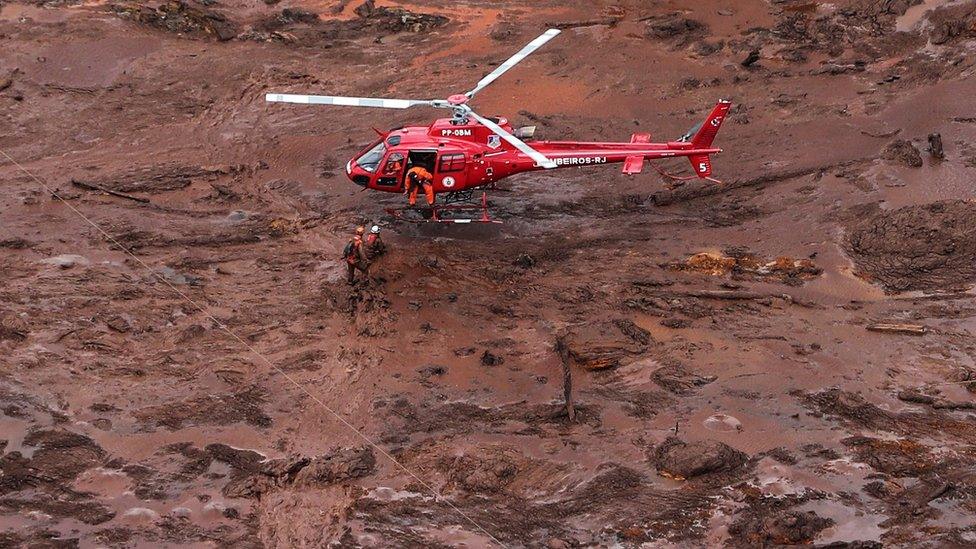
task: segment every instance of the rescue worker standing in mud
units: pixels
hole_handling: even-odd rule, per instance
[[[380,256],[386,253],[387,249],[385,244],[380,236],[380,227],[377,225],[373,225],[365,239],[365,248],[367,257],[370,262],[372,262]]]
[[[343,252],[343,258],[345,259],[347,267],[347,282],[351,285],[355,283],[355,274],[357,270],[362,271],[364,279],[368,280],[369,276],[369,262],[363,237],[365,232],[365,227],[359,226],[356,230],[356,234],[346,245]]]
[[[413,166],[407,173],[404,194],[409,194],[409,202],[410,206],[415,206],[418,193],[421,187],[423,187],[428,206],[433,206],[435,200],[433,189],[433,177],[430,172],[421,166]]]

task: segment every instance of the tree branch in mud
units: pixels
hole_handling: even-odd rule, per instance
[[[144,198],[121,192],[112,190],[95,184],[72,179],[71,182],[72,185],[86,190],[99,191],[114,196],[142,203],[150,203],[149,199]]]
[[[622,17],[612,17],[608,18],[589,20],[573,21],[550,23],[548,26],[562,30],[594,26],[606,26],[613,27],[620,23],[623,19]]]

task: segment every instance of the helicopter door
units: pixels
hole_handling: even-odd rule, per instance
[[[378,172],[379,174],[376,180],[376,187],[381,190],[386,190],[397,191],[401,189],[401,185],[405,164],[405,158],[403,154],[399,152],[391,152],[382,164],[382,168]]]
[[[442,151],[438,160],[437,169],[434,182],[447,191],[462,190],[466,187],[465,175],[466,159],[465,154],[459,151]]]

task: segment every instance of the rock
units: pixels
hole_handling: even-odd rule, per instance
[[[718,378],[714,376],[703,376],[686,371],[680,363],[674,362],[665,365],[659,368],[652,373],[651,378],[655,383],[672,393],[680,395],[685,395],[690,393],[696,388],[711,383]]]
[[[713,473],[734,471],[742,466],[748,459],[747,455],[723,443],[716,441],[701,441],[686,443],[675,437],[670,437],[654,450],[653,462],[662,476],[682,480]]]
[[[591,323],[568,329],[565,333],[557,338],[556,349],[565,363],[574,364],[589,370],[600,370],[613,368],[630,363],[645,351],[646,346],[623,333],[619,327],[612,323]]]
[[[480,359],[480,361],[482,366],[491,367],[503,364],[505,359],[501,356],[496,355],[487,350],[485,350]]]
[[[367,447],[359,448],[344,448],[314,459],[296,475],[295,483],[301,485],[314,485],[323,486],[369,475],[375,470],[376,461],[372,449]]]
[[[525,253],[520,253],[517,257],[513,262],[513,264],[524,269],[528,269],[534,266],[536,262],[530,255]]]
[[[124,315],[115,315],[106,320],[106,325],[111,329],[119,333],[128,333],[132,328],[130,322]]]
[[[432,377],[437,376],[441,376],[446,373],[446,369],[444,366],[436,365],[428,365],[417,370],[422,380],[428,380]]]
[[[921,167],[923,163],[920,152],[909,140],[898,139],[886,146],[882,153],[882,158],[894,163],[910,167]]]
[[[86,266],[90,264],[89,260],[82,256],[74,254],[64,254],[45,259],[40,261],[41,263],[56,266],[62,269],[69,269],[77,265]]]
[[[746,67],[750,67],[760,60],[760,49],[752,49],[744,60],[740,62],[741,66]]]

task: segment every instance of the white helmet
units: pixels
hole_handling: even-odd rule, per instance
[[[370,230],[371,233],[374,234],[379,234],[380,230],[380,227],[377,225],[373,225]]]

